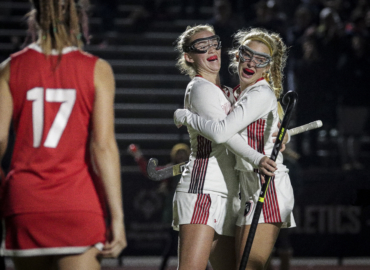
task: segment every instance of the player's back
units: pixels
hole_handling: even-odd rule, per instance
[[[89,133],[95,93],[94,86],[94,72],[96,57],[80,51],[74,47],[65,48],[61,56],[54,53],[48,56],[44,55],[38,45],[32,44],[23,50],[11,56],[9,85],[13,100],[13,123],[16,134],[16,140],[13,152],[10,172],[7,179],[8,191],[7,197],[10,207],[6,207],[8,214],[30,212],[34,209],[48,211],[69,210],[90,210],[95,211],[100,208],[95,203],[95,190],[89,173],[88,162],[89,155],[88,151]],[[22,202],[14,201],[22,196]],[[10,197],[14,191],[14,198]]]

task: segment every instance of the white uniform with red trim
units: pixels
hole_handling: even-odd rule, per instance
[[[225,146],[214,143],[208,140],[190,128],[188,130],[190,138],[191,152],[188,163],[177,187],[173,204],[173,214],[174,218],[173,225],[174,229],[178,230],[180,224],[205,224],[213,227],[218,234],[233,236],[240,203],[238,196],[239,190],[239,183],[238,178],[234,169],[235,163],[235,158],[234,154],[227,150]],[[186,108],[200,115],[206,119],[215,120],[223,120],[230,111],[231,105],[227,97],[230,93],[228,89],[224,91],[214,84],[201,77],[195,77],[188,85],[186,90],[184,103]]]
[[[214,143],[208,140],[192,129],[188,127],[191,147],[191,152],[188,163],[180,181],[177,187],[176,191],[198,194],[209,193],[225,196],[238,193],[239,185],[236,174],[233,168],[235,165],[235,158],[234,154],[226,150],[225,146]],[[188,85],[186,90],[184,103],[186,108],[199,115],[205,119],[218,121],[224,119],[231,109],[231,105],[224,92],[216,85],[201,77],[195,77]]]
[[[241,172],[240,181],[242,197],[241,207],[237,225],[250,224],[251,218],[253,217],[254,207],[258,199],[260,187],[258,175],[255,171],[261,158],[265,155],[270,156],[274,145],[272,135],[279,121],[276,98],[268,83],[264,80],[260,80],[252,86],[248,87],[240,94],[232,112],[223,121],[211,121],[198,116],[187,111],[184,113],[176,113],[177,121],[181,122],[194,129],[205,137],[217,143],[226,143],[227,147],[233,149],[243,146],[235,140],[240,136],[244,138],[244,145],[247,141],[250,148],[244,156],[240,155],[236,157],[237,163],[235,168]],[[294,201],[293,191],[291,185],[288,174],[288,170],[283,163],[283,157],[280,152],[276,161],[278,169],[275,173],[275,179],[272,180],[266,197],[260,221],[262,223],[271,223],[282,222],[284,227],[293,227],[295,224],[292,212]],[[254,186],[257,181],[258,185]]]

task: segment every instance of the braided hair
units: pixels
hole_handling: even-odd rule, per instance
[[[29,28],[28,30],[34,43],[36,40],[36,36],[38,36],[40,45],[43,51],[46,55],[50,54],[52,49],[55,49],[60,55],[64,47],[69,46],[75,46],[81,49],[83,45],[82,34],[87,42],[89,42],[88,31],[88,24],[86,12],[89,5],[88,0],[30,0],[33,6],[32,10],[28,13],[28,22]]]

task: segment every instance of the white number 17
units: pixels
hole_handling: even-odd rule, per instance
[[[52,89],[46,88],[45,101],[48,102],[58,102],[62,103],[55,118],[51,127],[48,133],[45,141],[43,145],[50,148],[56,148],[64,130],[66,126],[76,100],[76,89]],[[35,87],[27,92],[27,100],[33,101],[32,104],[33,137],[33,147],[38,148],[40,145],[42,140],[44,121],[44,89],[41,87]]]

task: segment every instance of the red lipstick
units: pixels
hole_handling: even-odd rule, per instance
[[[207,61],[213,61],[218,59],[219,58],[215,55],[212,56],[208,58],[207,57]]]
[[[245,73],[249,75],[252,75],[256,72],[252,70],[247,68],[245,68],[243,69],[244,73]]]

